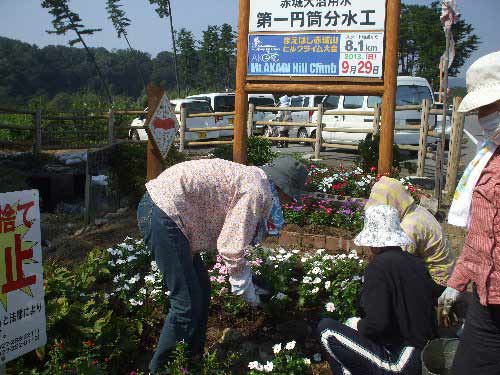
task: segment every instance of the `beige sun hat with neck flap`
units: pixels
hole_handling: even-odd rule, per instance
[[[464,98],[458,110],[460,112],[468,112],[490,104],[500,100],[500,50],[482,57],[473,63],[466,73],[466,78],[468,94]]]

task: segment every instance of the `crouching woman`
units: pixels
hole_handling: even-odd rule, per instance
[[[433,282],[423,262],[411,254],[402,251],[401,247],[411,244],[411,240],[401,228],[398,211],[389,205],[370,206],[366,211],[364,229],[355,239],[355,245],[370,247],[373,256],[364,274],[364,284],[361,295],[361,307],[364,313],[364,318],[352,317],[343,324],[331,319],[322,319],[318,328],[321,344],[334,374],[366,375],[371,374],[421,374],[420,353],[427,342],[436,336],[436,315],[434,303],[436,296],[433,296]]]

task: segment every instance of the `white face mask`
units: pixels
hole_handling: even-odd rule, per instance
[[[484,117],[479,118],[479,126],[483,129],[485,137],[493,142],[498,145],[500,145],[500,112],[496,112]]]

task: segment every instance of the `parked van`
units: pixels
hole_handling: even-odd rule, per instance
[[[325,113],[323,115],[324,128],[372,128],[373,116],[343,115],[338,115],[337,112],[347,112],[372,111],[377,103],[381,104],[381,98],[376,96],[348,96],[328,95],[323,101]],[[397,91],[396,106],[413,105],[420,105],[424,99],[428,99],[433,106],[434,104],[434,97],[430,86],[426,79],[418,77],[410,77],[402,76],[397,78]],[[336,133],[324,131],[322,133],[323,140],[328,143],[336,143],[357,144],[361,140],[366,138],[367,133],[344,133],[340,132]],[[417,110],[406,110],[404,111],[396,111],[395,118],[395,126],[421,125],[421,111]],[[395,131],[394,141],[396,144],[413,145],[419,145],[419,132],[415,131]],[[440,126],[439,119],[435,116],[431,116],[429,120],[432,128],[436,125]],[[438,140],[429,136],[428,143],[433,143]],[[448,138],[451,130],[449,125],[446,130]],[[313,122],[317,117],[317,112],[313,117]]]
[[[186,108],[187,114],[208,113],[213,112],[209,104],[203,100],[182,99],[178,100],[170,100],[172,110],[176,112],[176,117],[180,123],[180,113],[183,108]],[[146,130],[142,129],[145,123],[148,108],[144,110],[145,113],[132,121],[129,133],[129,138],[135,140],[139,140],[148,141],[148,136]],[[216,123],[214,117],[196,117],[192,118],[187,118],[186,122],[187,128],[203,128],[216,127]],[[219,137],[219,131],[208,131],[206,132],[187,132],[185,135],[185,141],[195,141],[207,139],[214,139]]]
[[[235,93],[229,92],[225,92],[221,93],[210,93],[194,95],[188,96],[187,99],[203,100],[208,102],[214,112],[234,112],[235,108]],[[229,126],[234,124],[234,115],[228,115],[224,116],[219,116],[215,117],[215,122],[220,126]],[[226,137],[233,136],[233,130],[223,130],[218,133],[222,137]]]
[[[248,102],[256,106],[263,107],[276,107],[276,102],[273,94],[248,94]],[[274,120],[276,116],[277,111],[264,112],[256,111],[254,115],[254,122],[263,121],[268,122]],[[257,134],[264,134],[264,125],[256,125],[254,132]]]

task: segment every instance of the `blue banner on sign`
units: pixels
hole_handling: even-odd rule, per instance
[[[251,34],[249,37],[248,76],[340,76],[339,66],[340,56],[340,34]]]

